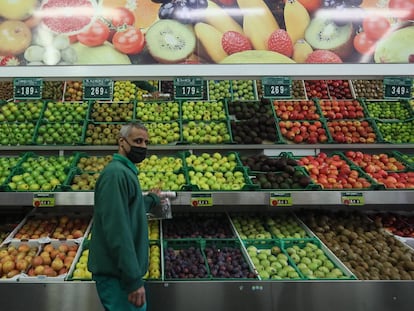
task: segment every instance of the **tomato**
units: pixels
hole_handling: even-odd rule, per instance
[[[119,51],[126,54],[136,54],[142,51],[144,47],[145,43],[145,38],[143,34],[139,28],[129,27],[125,30],[116,32],[112,38],[112,42],[115,48]]]
[[[386,17],[378,15],[369,15],[363,19],[363,24],[362,22],[363,29],[366,34],[367,37],[372,40],[378,40],[385,36],[389,31],[390,29],[390,23],[389,21]]]
[[[109,28],[104,22],[97,20],[89,27],[84,31],[76,35],[79,42],[87,46],[97,46],[101,45],[108,39],[110,32]]]
[[[126,8],[122,7],[116,7],[118,8],[111,9],[107,17],[113,27],[116,28],[130,26],[134,25],[135,21],[135,17],[132,11]]]
[[[307,12],[311,13],[315,11],[319,8],[321,7],[322,0],[297,0],[309,11]]]
[[[392,15],[402,20],[413,20],[414,18],[414,0],[390,0],[388,4],[388,6],[391,10],[391,11],[396,13]]]
[[[365,32],[359,32],[354,38],[353,43],[356,50],[361,54],[365,54],[369,55],[374,53],[376,41],[372,40],[367,37]]]

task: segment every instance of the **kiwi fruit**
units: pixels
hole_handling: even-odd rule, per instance
[[[177,21],[169,19],[163,19],[154,23],[147,31],[145,37],[147,44],[148,51],[154,59],[161,63],[178,63],[185,60],[187,58],[194,52],[196,45],[196,38],[191,25],[184,25]]]
[[[351,22],[345,24],[341,26],[336,25],[332,20],[321,18],[313,18],[305,32],[305,40],[316,50],[329,50],[337,54],[342,59],[348,58],[353,50],[353,44],[354,28]]]

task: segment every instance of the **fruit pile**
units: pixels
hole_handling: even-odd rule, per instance
[[[84,120],[87,116],[88,110],[88,102],[73,102],[69,103],[57,101],[57,102],[50,101],[46,103],[46,107],[43,113],[42,119],[46,120],[49,122],[76,122],[74,121],[80,122]]]
[[[347,278],[344,272],[334,264],[334,263],[324,252],[320,247],[318,240],[303,243],[287,242],[285,246],[289,257],[295,264],[304,277],[311,279],[334,279]]]
[[[232,100],[248,100],[252,101],[257,99],[257,96],[255,88],[256,87],[253,80],[231,80],[231,86]]]
[[[289,262],[288,257],[281,249],[280,245],[275,245],[274,243],[266,245],[258,244],[252,244],[250,242],[246,248],[249,256],[261,280],[274,279],[301,279],[301,275],[297,271]]]
[[[32,122],[37,121],[41,117],[44,106],[43,101],[35,101],[15,102],[11,101],[6,103],[2,103],[0,109],[0,123],[5,121],[10,122]]]
[[[335,99],[349,99],[353,98],[353,97],[350,86],[349,81],[345,80],[327,80],[326,82],[328,86],[329,94],[330,98]]]
[[[12,123],[0,123],[0,145],[6,146],[9,145],[28,145],[32,144],[34,135],[35,135],[36,123],[32,122],[24,123],[18,123],[14,122]]]
[[[101,172],[106,165],[112,160],[112,155],[102,156],[95,156],[81,155],[76,165],[81,171],[82,172]]]
[[[327,126],[330,134],[334,142],[339,143],[346,143],[350,144],[355,143],[364,143],[371,144],[377,142],[377,135],[375,130],[370,120],[354,120],[348,119],[346,120],[337,120],[327,121]]]
[[[299,222],[298,219],[291,215],[292,214],[283,213],[279,215],[279,214],[271,216],[264,216],[263,220],[267,229],[271,232],[273,238],[278,239],[301,239],[307,237],[307,233],[303,227]]]
[[[197,172],[193,170],[188,170],[188,177],[190,185],[193,190],[201,190],[206,191],[210,190],[217,191],[226,191],[231,190],[235,191],[240,190],[247,189],[251,188],[251,182],[249,178],[242,168],[237,168],[232,171],[227,171],[224,173],[219,171],[217,172],[213,172],[207,171]]]
[[[330,137],[325,128],[325,124],[323,120],[319,121],[292,121],[280,121],[278,124],[281,133],[283,137],[287,139],[289,143],[293,143],[297,144],[302,143],[314,144],[319,142],[320,143],[326,143],[330,141]]]
[[[214,100],[218,100],[226,98],[231,98],[231,84],[230,80],[209,80],[208,83],[208,88],[209,100],[213,101]]]
[[[414,164],[414,156],[412,154],[402,153],[398,153],[399,155],[402,159],[403,160],[410,166],[413,166]]]
[[[162,223],[163,238],[168,239],[176,239],[199,238],[207,239],[210,238],[222,239],[235,238],[229,220],[225,214],[209,214],[191,213],[189,214],[184,214],[174,215],[174,220],[164,220]]]
[[[171,122],[153,122],[145,123],[145,125],[148,130],[149,135],[150,139],[150,143],[153,145],[161,144],[162,145],[171,144],[175,144],[181,142],[181,138],[180,123],[177,121],[173,121]]]
[[[135,99],[136,98],[137,88],[135,84],[130,81],[116,81],[114,82],[113,91],[113,102],[116,103],[123,102],[127,102],[127,103]]]
[[[322,241],[355,275],[358,279],[367,280],[410,280],[414,279],[414,254],[413,250],[389,234],[385,232],[363,214],[344,212],[338,212],[319,211],[317,212],[312,211],[308,212],[302,212],[299,216]]]
[[[243,240],[247,240],[247,239],[251,240],[255,239],[258,240],[262,240],[266,239],[268,240],[272,239],[272,233],[267,229],[264,221],[261,216],[254,214],[235,214],[231,215],[231,219],[234,226],[239,236]]]
[[[198,242],[188,243],[178,241],[176,242],[167,241],[166,247],[164,247],[164,267],[165,279],[204,279],[208,278],[208,272],[204,255]]]
[[[11,172],[17,165],[22,158],[21,156],[17,157],[0,157],[0,186],[4,184],[5,184],[6,181]]]
[[[181,190],[188,184],[186,178],[185,174],[181,172],[167,171],[139,171],[138,177],[142,188],[144,190],[156,189],[157,188],[165,190],[177,191]]]
[[[184,166],[183,165],[183,160],[180,154],[168,156],[160,156],[153,154],[144,159],[141,163],[137,164],[137,168],[141,171],[150,172],[150,171],[157,172],[155,171],[164,172],[178,172],[182,170]]]
[[[27,272],[28,277],[44,276],[49,277],[65,276],[70,269],[73,263],[77,253],[79,245],[75,243],[65,242],[58,242],[54,243],[46,244],[41,250],[40,254],[33,257],[31,262],[31,266]]]
[[[154,122],[176,121],[180,119],[180,107],[178,101],[154,102],[148,102],[138,101],[136,105],[136,113],[135,113],[137,120],[145,122]]]
[[[231,138],[230,131],[228,127],[228,123],[224,121],[213,121],[209,122],[199,121],[190,121],[183,124],[182,131],[182,137],[183,141],[187,143],[204,144],[210,144],[231,143]]]
[[[51,156],[47,157],[43,156],[31,155],[20,164],[19,168],[11,178],[7,185],[11,191],[55,191],[61,188],[59,187],[64,184],[68,176],[68,172],[71,167],[74,157],[73,155],[69,156]]]
[[[394,213],[379,213],[372,216],[371,217],[379,227],[384,227],[388,231],[395,235],[402,237],[414,238],[414,220],[412,216],[406,215],[402,215]]]
[[[383,141],[391,143],[414,143],[414,120],[398,121],[393,120],[389,121],[381,120],[375,120],[375,123],[381,136]]]
[[[147,273],[144,277],[144,279],[160,279],[161,275],[161,250],[159,245],[157,244],[151,244],[149,248],[149,265]]]
[[[62,81],[43,81],[42,98],[45,99],[55,100],[60,101],[64,99],[63,97],[64,87],[64,82]]]
[[[408,103],[404,101],[366,101],[365,104],[370,117],[382,119],[388,119],[405,120],[411,118],[413,115],[412,109]]]
[[[288,120],[320,120],[320,114],[316,105],[312,100],[290,101],[283,101],[275,100],[273,103],[276,115],[280,119],[285,121]]]
[[[207,259],[207,263],[212,277],[213,279],[217,278],[221,279],[226,278],[241,278],[245,279],[248,278],[253,279],[257,278],[255,274],[250,267],[247,260],[241,250],[240,245],[236,242],[225,242],[222,240],[207,240],[204,251]]]
[[[306,94],[303,80],[293,80],[292,83],[292,95],[293,99],[306,99]],[[259,86],[258,89],[259,91]]]
[[[13,97],[13,82],[9,81],[0,81],[0,100],[8,100]]]
[[[108,123],[100,123],[88,122],[85,134],[85,138],[84,143],[88,145],[116,145],[117,143],[119,132],[122,124]]]
[[[331,120],[338,119],[360,119],[365,117],[364,111],[363,107],[358,100],[321,100],[318,102],[324,117]]]
[[[325,80],[306,80],[304,81],[305,85],[305,88],[307,97],[310,98],[329,99],[329,95],[328,86]]]
[[[95,188],[97,180],[98,179],[100,174],[99,172],[93,173],[87,173],[83,172],[85,173],[76,174],[72,177],[69,183],[70,189],[74,191],[93,191]]]
[[[157,220],[149,220],[148,223],[148,228],[149,240],[153,241],[161,239],[160,238],[160,228],[159,221]]]
[[[241,144],[260,144],[264,142],[276,143],[279,139],[277,132],[276,121],[274,117],[273,110],[270,101],[263,99],[260,101],[252,101],[248,102],[244,101],[232,101],[228,103],[229,115],[234,117],[237,119],[231,121],[231,129],[234,142]]]
[[[356,79],[358,80],[352,80],[352,83],[356,98],[375,99],[380,99],[384,98],[384,95],[383,90],[384,92],[383,80],[380,79],[376,80],[360,80]]]
[[[12,237],[13,240],[30,240],[50,237],[55,229],[57,225],[58,221],[57,217],[42,218],[40,217],[31,217],[26,220],[16,232]]]
[[[182,121],[195,121],[193,120],[201,121],[199,120],[206,121],[213,121],[226,120],[226,113],[225,106],[223,101],[219,100],[220,101],[187,101],[183,102],[181,107],[182,115]]]
[[[75,267],[70,278],[75,280],[77,279],[86,280],[90,280],[92,279],[92,275],[90,271],[88,270],[87,265],[88,258],[89,254],[89,248],[87,248],[83,247],[82,252],[76,263],[75,262]]]
[[[32,264],[33,258],[35,258],[39,250],[38,245],[29,243],[18,243],[14,244],[11,244],[0,247],[0,279],[10,279],[18,275],[27,271]]]
[[[49,123],[46,121],[42,121],[38,126],[37,130],[35,134],[34,142],[38,145],[63,145],[73,145],[82,143],[82,137],[84,126],[84,122],[54,122]]]
[[[306,168],[309,173],[312,180],[316,183],[322,186],[323,189],[366,189],[373,186],[371,182],[361,169],[349,165],[340,155],[336,154],[329,156],[325,153],[321,152],[316,156],[305,156],[298,159],[298,163]]]
[[[204,152],[199,155],[193,154],[188,154],[185,158],[187,168],[191,169],[197,172],[208,172],[206,171],[215,172],[223,172],[232,171],[238,166],[240,166],[240,162],[238,161],[238,157],[237,153],[231,152],[224,155],[218,152],[210,153]]]
[[[102,102],[96,102],[91,105],[90,118],[92,121],[101,122],[123,122],[130,121],[133,119],[133,115],[134,103],[120,103],[114,102],[110,103]]]
[[[51,239],[65,240],[78,239],[83,237],[87,232],[88,226],[91,220],[91,217],[87,215],[64,215],[58,217],[57,225],[51,233]]]
[[[64,100],[67,101],[81,101],[83,98],[83,82],[81,81],[66,81],[65,85]]]

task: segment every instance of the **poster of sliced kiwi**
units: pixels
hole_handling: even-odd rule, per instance
[[[178,64],[237,64],[274,63],[278,64],[315,63],[414,63],[414,2],[410,0],[1,0],[0,5],[0,66],[113,65]]]

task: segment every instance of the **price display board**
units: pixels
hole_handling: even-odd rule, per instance
[[[14,98],[15,100],[32,99],[41,99],[42,97],[42,79],[40,78],[15,78],[13,82],[13,86]]]
[[[291,98],[292,96],[292,82],[291,78],[285,77],[268,77],[262,79],[262,81],[263,97],[268,98]]]
[[[389,78],[384,78],[383,84],[384,86],[384,98],[387,99],[410,99],[411,97],[412,79],[410,78],[393,78],[387,77]]]
[[[55,205],[55,198],[53,193],[34,193],[33,196],[33,206],[36,207],[54,207]]]
[[[193,193],[191,196],[191,200],[190,205],[194,207],[209,207],[213,206],[213,198],[211,193]]]
[[[341,200],[342,204],[349,206],[363,206],[365,203],[364,197],[362,192],[342,192],[341,195]]]
[[[178,77],[174,79],[174,95],[175,99],[203,99],[204,87],[203,79],[199,77]]]
[[[112,100],[113,94],[113,82],[111,79],[101,78],[92,78],[88,79],[83,79],[83,100]]]
[[[289,207],[293,205],[293,202],[291,193],[287,193],[283,192],[284,193],[270,193],[270,206],[285,207]]]

